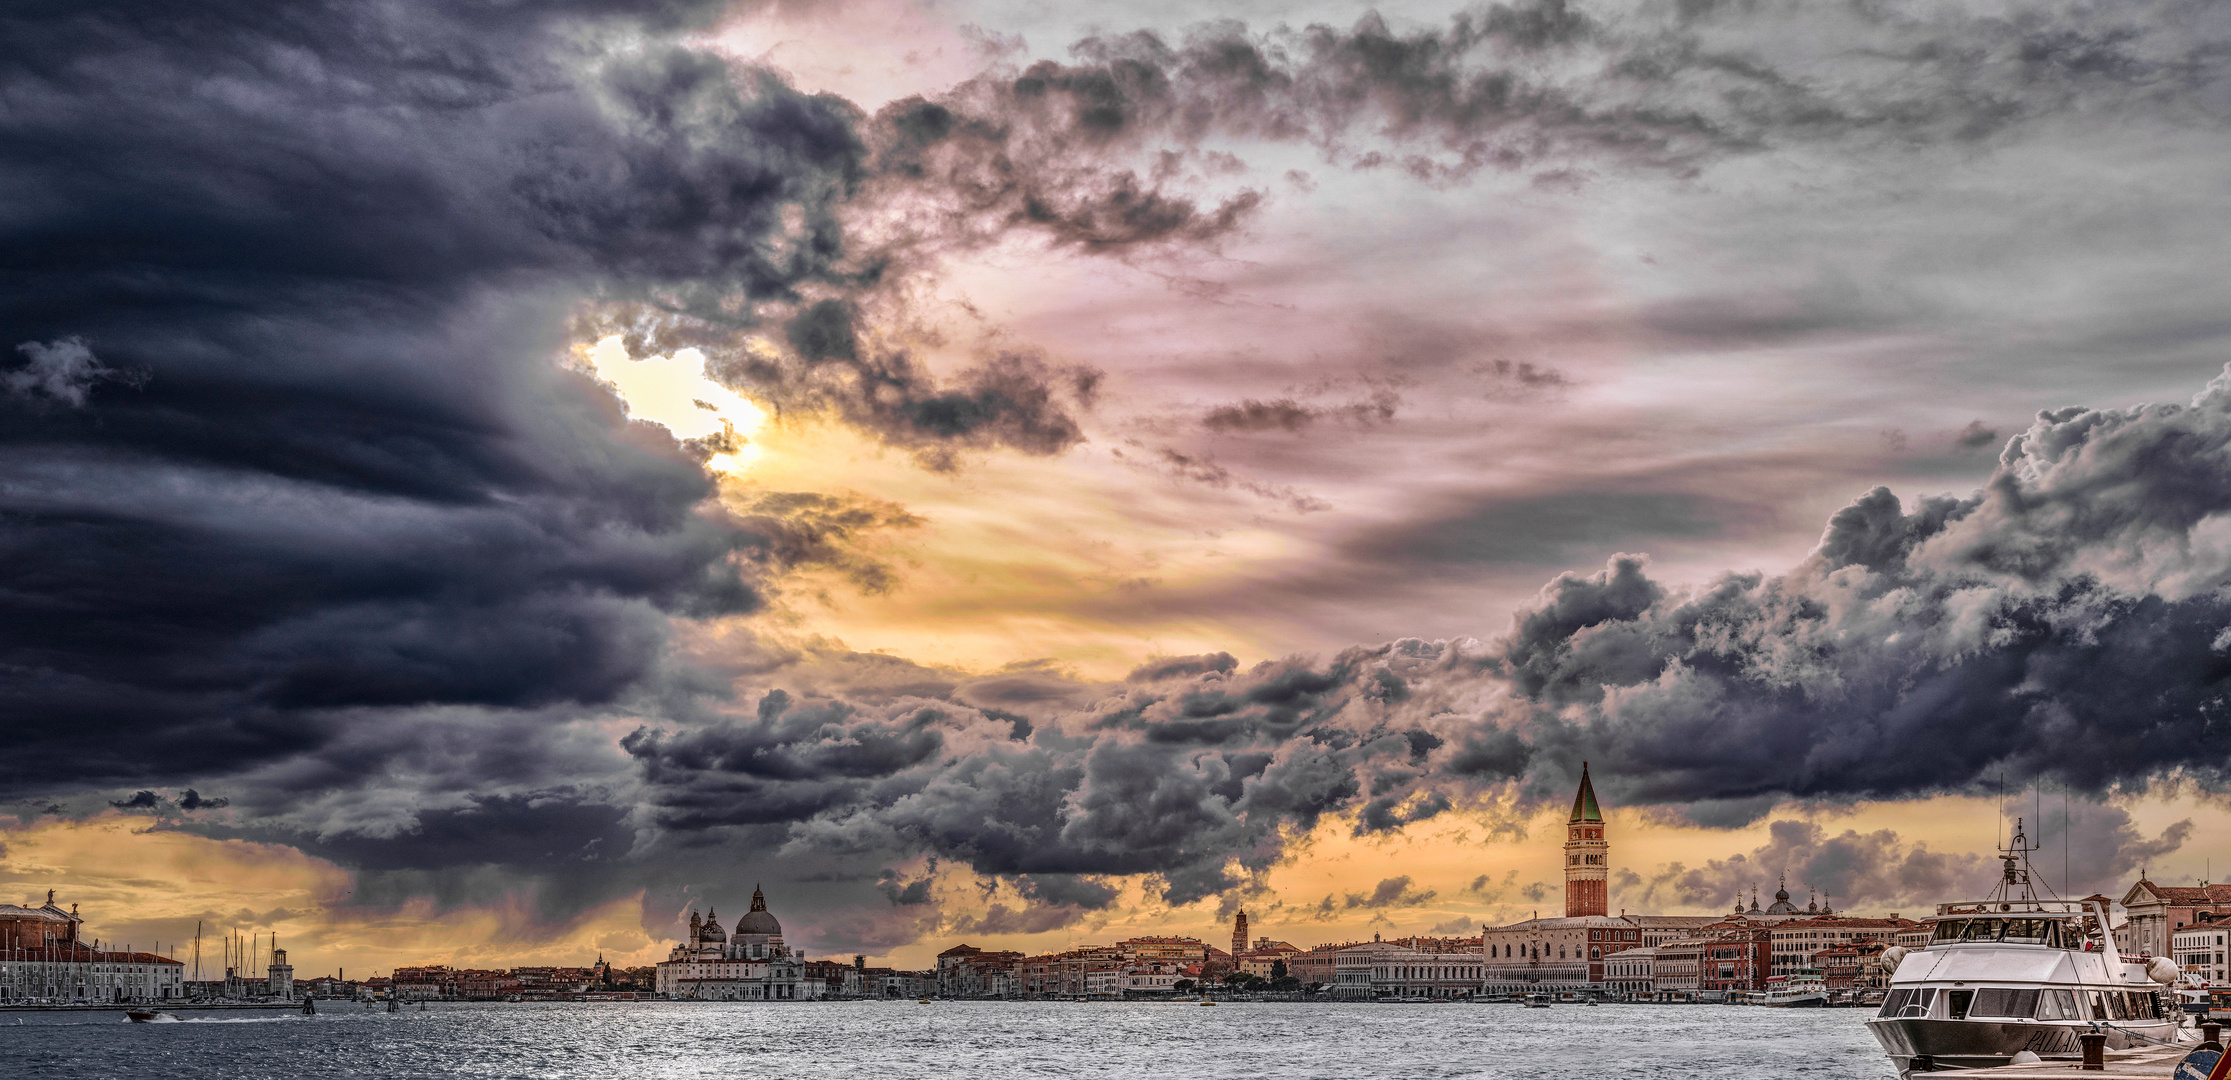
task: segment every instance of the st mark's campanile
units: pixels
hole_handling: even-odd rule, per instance
[[[1565,916],[1570,917],[1607,915],[1607,885],[1608,845],[1604,837],[1604,822],[1585,763],[1568,825],[1568,836],[1565,846]]]

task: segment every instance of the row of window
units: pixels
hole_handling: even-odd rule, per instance
[[[2016,988],[1945,989],[1937,988],[1891,990],[1877,1015],[1888,1018],[2029,1018],[2041,1020],[2136,1020],[2161,1017],[2159,996],[2151,992],[2112,990],[2047,990]]]
[[[1533,959],[1547,959],[1547,946],[1537,945],[1531,946],[1517,946],[1518,957]],[[1499,946],[1491,944],[1488,949],[1488,956],[1508,958],[1513,955],[1513,946],[1506,944]],[[1567,947],[1561,943],[1557,948],[1556,959],[1567,959]],[[1574,946],[1573,958],[1577,958],[1577,946]],[[1600,949],[1592,951],[1600,955]]]

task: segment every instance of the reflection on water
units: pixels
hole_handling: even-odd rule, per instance
[[[944,1002],[928,1005],[905,1002],[725,1004],[632,1003],[439,1005],[394,1014],[323,1002],[320,1015],[176,1013],[178,1024],[131,1024],[118,1013],[0,1013],[0,1054],[12,1076],[57,1080],[143,1076],[194,1080],[387,1076],[648,1078],[777,1077],[787,1080],[1056,1077],[1387,1078],[1474,1077],[1689,1080],[1810,1077],[1883,1080],[1894,1075],[1862,1024],[1862,1010],[1786,1010],[1717,1006],[1563,1006],[1537,1011],[1510,1005],[1318,1005],[1229,1003],[1210,1009],[1171,1004]]]

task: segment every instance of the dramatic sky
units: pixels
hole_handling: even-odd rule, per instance
[[[1479,5],[838,0],[834,2],[26,0],[0,11],[0,901],[60,892],[106,941],[170,947],[194,929],[276,932],[302,969],[659,959],[694,906],[739,914],[757,883],[807,952],[915,966],[954,941],[1037,950],[1149,931],[1220,936],[1232,910],[1294,943],[1476,927],[1557,908],[1558,825],[1584,760],[1611,812],[1615,909],[1705,913],[1779,880],[1864,912],[1917,911],[1982,887],[2003,822],[2025,816],[2055,889],[2118,891],[2142,870],[2171,883],[2231,868],[2231,9],[2198,0],[2107,4],[1812,0],[1527,0]]]

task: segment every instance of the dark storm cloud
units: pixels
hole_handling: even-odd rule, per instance
[[[1238,887],[1276,861],[1295,830],[1305,833],[1327,815],[1354,811],[1369,829],[1391,829],[1453,809],[1476,781],[1461,780],[1442,791],[1433,775],[1453,736],[1477,723],[1450,712],[1437,680],[1451,673],[1468,688],[1478,667],[1442,645],[1410,642],[1346,652],[1324,666],[1294,659],[1239,669],[1224,655],[1163,659],[1041,717],[1021,739],[1005,719],[954,700],[902,699],[880,704],[767,696],[754,722],[730,721],[673,732],[648,727],[625,740],[640,765],[660,828],[683,833],[782,822],[792,851],[928,853],[1013,882],[1018,895],[1041,906],[1093,910],[1116,896],[1103,875],[1158,875],[1162,896],[1177,904]]]
[[[668,615],[749,611],[759,598],[732,554],[762,539],[704,507],[709,480],[661,434],[626,425],[612,400],[558,365],[565,311],[588,296],[707,285],[751,295],[824,272],[820,257],[762,258],[788,207],[819,218],[859,164],[847,111],[764,79],[739,88],[724,65],[662,45],[592,56],[574,35],[680,25],[689,12],[650,5],[595,24],[558,9],[456,15],[435,5],[288,5],[257,16],[232,5],[21,5],[0,16],[9,56],[0,156],[13,210],[0,234],[0,338],[23,355],[0,396],[3,709],[42,722],[19,730],[9,788],[227,771],[324,744],[339,709],[465,704],[498,709],[608,700],[653,668]]]
[[[2007,443],[1991,481],[1971,498],[1926,497],[1909,506],[1880,488],[1833,516],[1813,557],[1786,575],[1733,574],[1696,589],[1672,590],[1650,579],[1640,560],[1622,556],[1594,577],[1564,576],[1545,591],[1545,604],[1518,617],[1502,657],[1516,685],[1544,710],[1537,738],[1595,760],[1597,777],[1626,802],[1744,801],[1761,813],[1775,796],[1898,796],[1961,788],[1988,776],[2053,777],[2087,791],[2123,789],[2179,773],[2212,788],[2231,780],[2231,758],[2218,734],[2231,712],[2231,545],[2231,375],[2214,381],[2190,404],[2048,411]]]
[[[849,543],[864,531],[911,525],[903,510],[809,494],[768,495],[735,516],[717,508],[700,459],[719,447],[677,445],[662,429],[628,422],[604,391],[557,362],[583,330],[686,327],[720,367],[747,355],[742,335],[789,318],[796,355],[737,375],[776,404],[829,409],[939,462],[955,448],[1002,446],[1049,454],[1080,438],[1067,407],[1090,399],[1096,376],[1018,353],[992,357],[945,384],[856,340],[851,302],[808,297],[873,293],[875,258],[851,261],[839,216],[860,188],[868,153],[854,108],[670,42],[720,10],[716,4],[567,4],[468,12],[433,6],[187,4],[18,5],[0,16],[8,56],[0,155],[12,210],[0,232],[0,576],[0,711],[42,720],[17,732],[18,767],[0,773],[0,789],[216,775],[317,749],[384,710],[544,710],[614,701],[660,667],[669,618],[753,611],[769,577],[803,564],[830,566],[871,592],[889,586],[888,572]]]
[[[230,805],[230,799],[222,797],[203,797],[194,789],[188,788],[178,796],[177,803],[181,810],[190,811],[204,809],[221,809]]]
[[[634,842],[633,830],[623,821],[628,811],[574,791],[559,789],[510,795],[472,797],[461,807],[419,809],[414,823],[405,833],[376,837],[351,832],[312,841],[293,840],[294,845],[307,852],[366,872],[468,868],[498,863],[522,871],[566,864],[615,861],[628,855]]]

